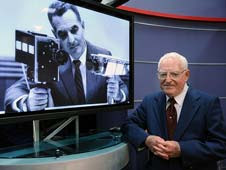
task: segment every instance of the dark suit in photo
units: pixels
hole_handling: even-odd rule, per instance
[[[51,94],[53,99],[54,106],[62,106],[75,105],[79,103],[77,95],[76,85],[73,77],[72,68],[72,63],[70,59],[64,65],[60,66],[59,71],[59,75],[60,77],[58,82],[48,84],[51,90]],[[88,68],[86,71],[86,82],[87,86],[86,103],[83,104],[107,103],[107,79],[109,78],[103,76],[92,73]],[[7,89],[5,97],[5,105],[6,111],[13,111],[11,107],[12,102],[16,100],[17,98],[30,92],[27,88],[26,82],[24,78],[22,78],[14,84],[9,88]],[[87,41],[87,49],[86,64],[90,62],[91,54],[102,54],[111,55],[110,51],[104,49],[93,45]],[[128,94],[128,89],[126,84],[122,81],[120,81],[120,90],[121,88],[127,97]],[[31,83],[31,88],[34,87],[34,83]]]

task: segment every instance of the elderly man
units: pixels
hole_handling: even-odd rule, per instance
[[[144,98],[141,104],[136,108],[135,112],[130,115],[129,118],[122,128],[125,136],[132,145],[136,147],[147,147],[150,151],[147,169],[152,170],[183,170],[187,169],[204,170],[217,170],[217,161],[226,158],[226,133],[225,122],[218,97],[213,97],[203,92],[194,89],[189,85],[187,84],[190,74],[188,67],[188,63],[185,57],[175,52],[171,52],[166,54],[160,58],[158,65],[158,77],[162,91],[160,92],[148,95]]]

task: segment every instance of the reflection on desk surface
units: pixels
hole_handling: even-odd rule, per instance
[[[89,152],[102,149],[116,145],[122,142],[122,136],[120,132],[101,132],[103,133],[98,133],[93,135],[81,137],[78,139],[74,138],[76,137],[71,137],[64,139],[55,141],[51,140],[33,143],[29,143],[29,144],[0,149],[0,158],[32,158],[53,157],[59,157],[61,156],[75,154],[80,153]]]

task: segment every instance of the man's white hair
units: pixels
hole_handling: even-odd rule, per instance
[[[158,63],[158,71],[160,66],[160,65],[163,60],[168,59],[170,58],[179,60],[181,64],[182,69],[184,69],[184,70],[188,69],[188,62],[186,58],[180,54],[176,52],[169,52],[171,53],[167,53],[163,55],[160,59]]]

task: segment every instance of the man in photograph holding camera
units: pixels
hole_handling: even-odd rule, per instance
[[[111,55],[111,52],[105,49],[93,45],[89,42],[85,40],[84,34],[85,26],[84,22],[81,18],[76,6],[65,3],[64,2],[56,1],[49,6],[48,17],[53,30],[52,31],[57,39],[59,39],[61,48],[69,54],[67,62],[59,67],[59,81],[48,83],[47,88],[45,88],[38,86],[34,83],[29,82],[30,89],[27,88],[25,78],[21,79],[7,89],[5,97],[5,110],[8,112],[15,112],[34,111],[43,110],[48,107],[73,105],[99,103],[106,103],[109,96],[116,102],[123,102],[127,100],[128,90],[126,85],[118,75],[111,78],[95,74],[89,70],[90,63],[92,66],[91,54],[100,54]]]
[[[116,103],[125,102],[128,98],[128,88],[124,81],[117,74],[111,78],[94,73],[90,68],[92,65],[91,55],[96,54],[111,55],[111,52],[105,49],[93,45],[84,38],[85,25],[81,18],[76,6],[58,1],[49,5],[48,16],[55,38],[60,41],[60,48],[66,52],[69,56],[66,62],[58,67],[59,69],[59,77],[58,81],[52,81],[48,82],[43,86],[38,84],[31,80],[27,80],[26,75],[12,85],[6,90],[4,104],[5,108],[5,112],[21,112],[40,111],[50,107],[65,106],[71,106],[87,104],[108,103],[108,98],[110,98]],[[32,123],[30,122],[19,125],[20,128],[16,125],[2,127],[2,134],[8,139],[8,143],[15,144],[25,143],[32,140]],[[93,114],[90,112],[87,114],[79,116],[79,130],[81,135],[86,135],[98,128],[97,122],[103,120],[102,114]],[[43,131],[44,136],[51,132],[62,120],[56,119],[58,120],[53,120],[44,121],[40,127]],[[69,127],[64,128],[63,136],[74,135],[74,128],[71,123]],[[48,69],[52,71],[52,67]]]

